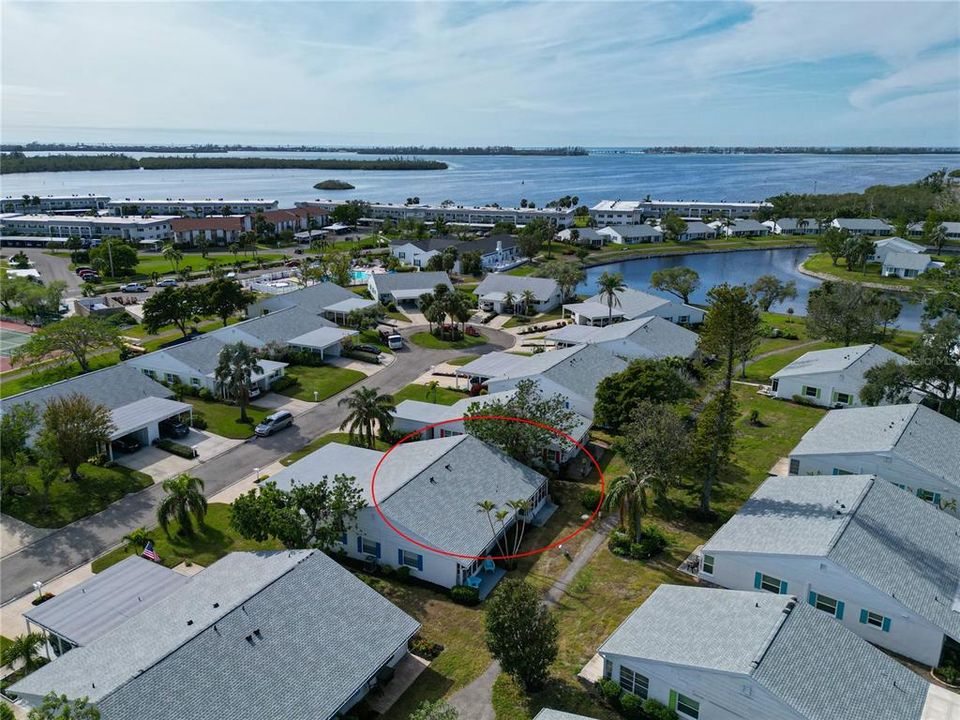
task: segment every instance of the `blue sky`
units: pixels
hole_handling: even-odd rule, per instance
[[[504,2],[270,3],[224,2],[52,3],[0,2],[3,140],[241,141],[271,143],[400,143],[618,146],[676,144],[960,145],[960,2],[828,2],[700,3]]]

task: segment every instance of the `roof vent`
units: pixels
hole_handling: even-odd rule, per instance
[[[216,602],[212,604],[214,608],[219,608],[219,602]]]
[[[194,621],[191,619],[190,618],[187,622],[188,627],[189,626],[192,626]]]
[[[437,482],[433,476],[432,475],[429,479],[429,482],[432,484],[437,484]]]
[[[254,642],[252,634],[251,635],[247,635],[245,639],[251,646],[254,645]]]
[[[447,464],[444,466],[447,471],[452,471],[452,468],[450,464]]]

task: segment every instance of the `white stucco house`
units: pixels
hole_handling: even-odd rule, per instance
[[[438,271],[418,271],[420,272],[373,273],[369,275],[367,287],[372,298],[384,304],[395,303],[402,304],[415,305],[421,295],[433,292],[437,285],[445,285],[453,291],[453,286],[446,272]]]
[[[579,245],[598,247],[603,246],[609,239],[608,235],[600,234],[596,228],[583,227],[585,228],[566,228],[557,232],[557,239],[561,242]]]
[[[828,412],[820,422],[806,433],[789,455],[789,475],[831,475],[872,474],[903,488],[937,507],[957,515],[960,496],[960,424],[922,405],[915,404],[852,408]]]
[[[770,227],[756,220],[750,219],[737,219],[730,222],[720,221],[715,221],[709,224],[716,229],[717,233],[730,237],[759,237],[769,235],[771,231]]]
[[[941,266],[941,264],[934,261],[930,255],[923,253],[913,253],[891,252],[884,257],[881,272],[884,277],[898,277],[906,279],[915,278],[931,268]]]
[[[893,226],[885,221],[877,218],[836,218],[831,222],[831,226],[838,229],[845,230],[851,234],[871,236],[879,236],[890,235],[893,230]]]
[[[678,237],[678,241],[682,242],[687,241],[711,239],[716,237],[716,230],[708,224],[695,220],[687,220],[685,229]]]
[[[821,230],[820,223],[814,218],[779,218],[777,219],[764,221],[763,224],[768,227],[773,234],[800,235],[815,235],[820,234]]]
[[[375,300],[361,297],[355,293],[330,282],[320,282],[306,287],[260,299],[247,308],[247,316],[251,318],[290,307],[295,306],[312,313],[326,318],[336,323],[344,324],[348,315],[353,310],[364,309],[378,305]]]
[[[868,475],[770,477],[701,550],[700,578],[726,588],[794,595],[832,617],[865,640],[930,667],[939,666],[946,638],[960,642],[960,608],[955,599],[960,583],[960,521],[886,481]]]
[[[533,293],[535,301],[529,308],[531,313],[549,312],[561,304],[561,289],[554,279],[525,276],[517,276],[499,273],[489,273],[474,291],[478,298],[479,309],[483,311],[511,314],[524,312],[523,293],[528,290]],[[511,307],[506,301],[509,292],[514,301]]]
[[[630,244],[662,242],[664,238],[662,231],[658,228],[646,224],[609,225],[600,229],[596,232],[606,237],[608,242],[614,244]]]
[[[960,222],[954,221],[945,221],[940,223],[944,230],[947,239],[954,240],[960,240]],[[908,235],[911,237],[923,237],[924,233],[924,222],[916,222],[908,225]]]
[[[673,708],[682,720],[935,720],[960,710],[960,696],[935,686],[816,609],[791,595],[667,585],[661,585],[634,611],[600,647],[604,675],[618,683],[622,689],[643,699],[653,698]]]
[[[926,250],[925,246],[910,241],[903,238],[894,236],[875,241],[873,254],[869,258],[870,262],[875,262],[882,263],[890,253],[899,253],[918,254],[922,253]]]
[[[543,522],[556,508],[550,503],[547,478],[470,435],[459,435],[397,445],[388,453],[331,442],[270,477],[281,489],[289,490],[294,484],[309,484],[324,476],[331,480],[339,474],[354,478],[367,506],[359,512],[353,524],[341,537],[340,547],[350,557],[386,565],[410,568],[411,576],[442,587],[476,583],[483,597],[505,573],[502,569],[483,568],[483,558],[502,555],[486,515],[477,512],[477,502],[489,500],[509,512],[502,527],[496,523],[498,537],[513,539],[512,527],[519,515],[505,503],[522,498],[530,501],[530,509],[518,518],[532,524]],[[374,506],[371,483],[379,462],[375,485],[376,500],[383,513],[407,538],[401,537],[386,524]],[[445,555],[427,548],[478,558]]]
[[[545,334],[544,339],[561,347],[580,345],[596,345],[620,357],[629,359],[646,358],[654,359],[670,357],[693,358],[697,353],[698,335],[690,330],[657,316],[651,316],[600,327],[572,324]]]
[[[825,407],[844,407],[860,405],[859,393],[866,383],[864,373],[871,368],[892,360],[902,364],[909,363],[907,359],[877,344],[862,345],[807,352],[771,376],[771,391],[775,397],[788,400],[797,397],[811,403]]]
[[[461,241],[452,236],[435,237],[419,240],[399,240],[390,244],[391,255],[397,258],[402,264],[422,268],[426,268],[431,258],[440,255],[448,248],[456,250],[458,256],[452,271],[461,274],[461,269],[459,256],[468,252],[480,252],[482,268],[486,271],[492,271],[515,264],[522,258],[515,236],[500,234],[466,241]]]
[[[696,325],[702,323],[705,316],[705,311],[696,307],[631,288],[615,293],[615,298],[611,308],[606,298],[597,294],[582,302],[563,304],[563,315],[573,317],[575,323],[581,325],[602,326],[613,323],[645,317],[657,316],[682,325]]]

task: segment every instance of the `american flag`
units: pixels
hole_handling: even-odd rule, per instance
[[[148,541],[146,546],[141,555],[145,558],[151,560],[155,562],[160,562],[161,560],[160,556],[156,552],[152,541]]]

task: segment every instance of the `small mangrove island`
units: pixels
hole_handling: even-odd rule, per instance
[[[314,188],[320,190],[346,190],[355,189],[355,186],[347,182],[334,179],[329,179],[317,183],[313,185]]]

